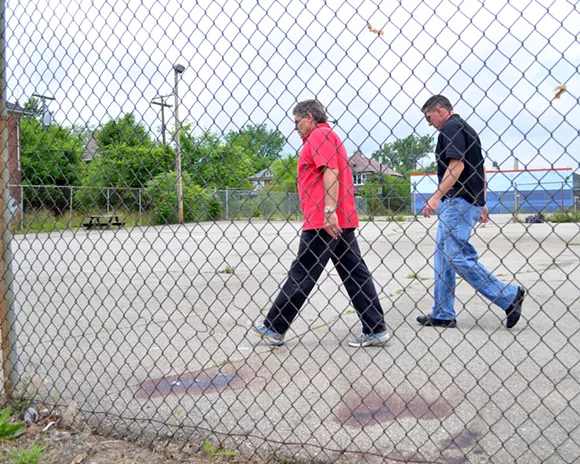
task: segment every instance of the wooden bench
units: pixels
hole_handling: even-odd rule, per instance
[[[120,227],[125,225],[125,221],[120,221],[118,215],[89,215],[90,219],[88,223],[84,223],[83,226],[89,230],[93,228],[103,228]]]

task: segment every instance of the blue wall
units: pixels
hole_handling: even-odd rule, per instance
[[[488,182],[487,203],[490,213],[514,213],[516,208],[516,194],[518,211],[522,213],[554,212],[573,207],[574,199],[572,173],[572,169],[554,169],[550,170],[518,171],[487,171]],[[421,212],[427,199],[434,193],[437,187],[437,177],[433,175],[412,175],[411,180],[411,210],[417,214]]]

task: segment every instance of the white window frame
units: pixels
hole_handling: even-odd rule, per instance
[[[353,174],[353,184],[356,186],[365,185],[366,183],[367,177],[366,173],[357,173]]]

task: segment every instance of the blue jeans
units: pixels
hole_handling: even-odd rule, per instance
[[[471,234],[481,215],[482,207],[476,206],[461,198],[455,198],[442,201],[439,211],[439,222],[436,239],[436,248],[434,258],[435,281],[434,290],[435,300],[431,316],[438,319],[451,320],[456,318],[454,307],[456,280],[456,274],[465,280],[480,293],[488,299],[505,310],[514,302],[518,291],[518,286],[502,283],[479,262],[477,251],[469,242]]]

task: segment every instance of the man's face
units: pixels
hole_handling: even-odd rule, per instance
[[[450,116],[450,111],[445,109],[440,106],[435,107],[428,110],[424,113],[426,119],[429,125],[434,127],[438,130],[441,130],[444,126],[447,120]]]
[[[316,123],[309,112],[306,116],[298,115],[294,115],[295,128],[299,135],[303,138],[307,137],[310,133],[316,126]]]

